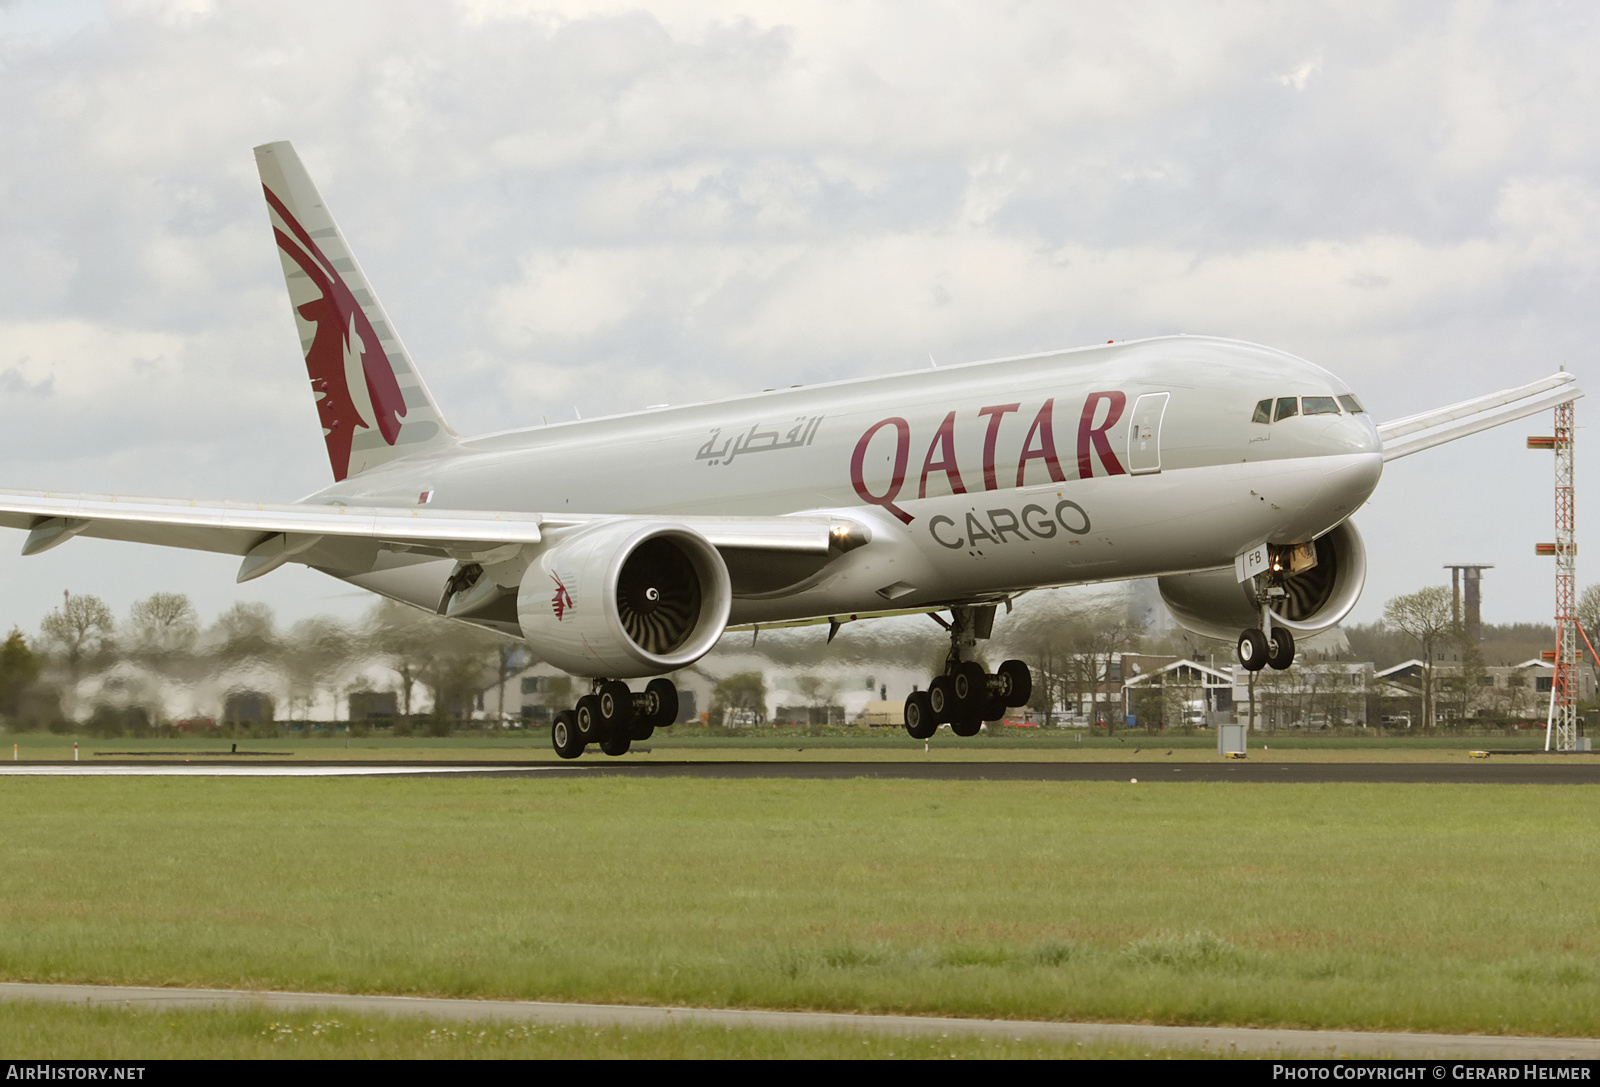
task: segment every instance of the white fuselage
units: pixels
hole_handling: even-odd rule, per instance
[[[1265,398],[1348,394],[1337,377],[1302,359],[1265,347],[1204,337],[1171,337],[804,387],[463,440],[447,453],[402,458],[310,496],[313,503],[414,507],[419,501],[445,508],[663,518],[829,512],[867,527],[872,541],[794,582],[736,590],[731,624],[769,623],[990,599],[1035,587],[1125,579],[1225,567],[1248,545],[1308,541],[1344,521],[1368,498],[1382,474],[1382,445],[1369,416],[1346,411],[1258,424],[1251,412]],[[357,584],[432,607],[449,563],[389,555],[375,570],[324,568]]]

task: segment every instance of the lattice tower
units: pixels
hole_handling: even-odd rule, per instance
[[[1571,751],[1577,748],[1577,714],[1579,649],[1576,622],[1574,451],[1574,401],[1568,401],[1555,407],[1555,453],[1556,601],[1557,648],[1546,749],[1550,749],[1553,738],[1556,751]]]

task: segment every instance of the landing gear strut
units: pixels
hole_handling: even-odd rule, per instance
[[[1267,666],[1283,671],[1292,665],[1295,654],[1295,645],[1292,633],[1288,628],[1271,624],[1271,604],[1264,602],[1262,606],[1263,624],[1261,628],[1250,628],[1242,632],[1238,639],[1237,650],[1240,663],[1247,671],[1258,671]]]
[[[579,698],[574,709],[558,711],[552,720],[551,735],[554,751],[563,759],[577,759],[590,744],[597,744],[606,755],[618,756],[628,752],[632,742],[650,739],[656,727],[668,727],[676,721],[679,707],[678,692],[671,680],[655,679],[650,682],[642,693],[633,693],[625,682],[614,680],[594,680],[590,693]]]
[[[984,721],[1002,720],[1007,708],[1025,705],[1031,696],[1031,675],[1025,663],[1018,660],[1006,660],[995,673],[987,673],[981,665],[972,659],[976,640],[990,637],[996,606],[964,606],[951,609],[951,623],[932,616],[950,631],[951,644],[943,673],[932,678],[927,691],[915,691],[905,700],[904,725],[912,739],[929,739],[940,724],[949,723],[953,732],[961,736],[975,736]]]

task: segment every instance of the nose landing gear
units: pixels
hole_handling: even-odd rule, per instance
[[[655,679],[650,682],[643,693],[633,693],[625,682],[614,680],[595,680],[591,693],[579,698],[574,709],[558,711],[552,722],[551,735],[553,749],[563,759],[578,759],[589,744],[597,744],[606,755],[618,756],[629,752],[632,742],[649,739],[655,728],[670,726],[676,721],[679,707],[678,692],[671,680]]]
[[[1237,645],[1240,663],[1247,671],[1258,671],[1268,666],[1276,670],[1288,669],[1293,662],[1295,653],[1295,644],[1291,631],[1282,627],[1272,627],[1268,633],[1258,628],[1250,628],[1241,633]]]
[[[976,736],[983,722],[1003,719],[1007,708],[1025,705],[1031,696],[1031,675],[1024,661],[1006,660],[995,673],[987,673],[981,664],[969,659],[978,638],[989,638],[996,606],[966,606],[953,608],[951,623],[932,616],[950,631],[951,645],[944,672],[932,679],[927,690],[914,692],[906,699],[903,724],[912,739],[929,739],[940,724],[948,723],[956,736]]]

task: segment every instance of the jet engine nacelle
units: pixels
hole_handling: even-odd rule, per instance
[[[682,524],[621,518],[579,527],[554,538],[531,562],[517,592],[517,614],[524,638],[540,658],[575,675],[623,679],[657,675],[689,665],[710,650],[724,631],[732,600],[729,575],[720,554],[703,536]]]
[[[1273,624],[1289,628],[1295,635],[1316,633],[1334,626],[1348,614],[1360,596],[1366,573],[1366,550],[1355,527],[1347,521],[1315,540],[1316,565],[1284,579],[1287,596],[1278,598],[1273,605]],[[1229,641],[1235,640],[1243,630],[1261,626],[1261,613],[1255,599],[1253,579],[1240,584],[1232,568],[1159,578],[1161,596],[1177,622],[1195,633]]]

